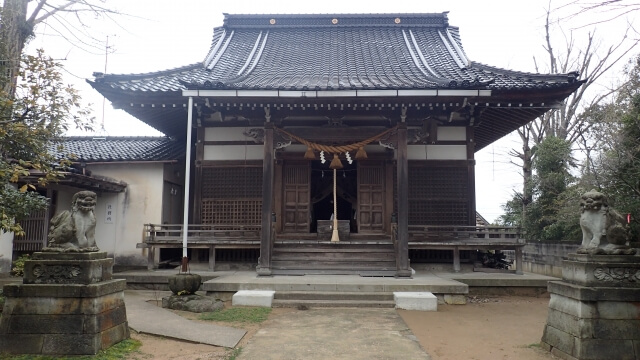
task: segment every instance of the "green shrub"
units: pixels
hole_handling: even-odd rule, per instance
[[[24,275],[24,271],[25,261],[30,259],[30,255],[28,254],[24,254],[19,257],[13,262],[13,266],[11,271],[11,275],[21,277]]]

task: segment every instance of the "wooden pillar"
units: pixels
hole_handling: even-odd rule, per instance
[[[407,127],[405,122],[398,123],[397,134],[397,184],[398,210],[397,219],[398,228],[396,252],[396,277],[411,277],[411,272],[408,255],[408,217],[409,213],[408,192],[408,168],[407,145]]]
[[[467,200],[469,212],[468,217],[468,226],[476,226],[476,199],[475,192],[476,194],[475,183],[475,157],[474,159],[475,152],[474,129],[473,127],[467,127],[466,135],[467,141],[467,150],[468,172],[468,187]]]
[[[203,171],[202,166],[202,162],[204,158],[204,152],[205,128],[199,125],[196,130],[196,135],[197,139],[196,143],[195,160],[195,174],[193,194],[194,194],[193,201],[193,222],[197,225],[202,223],[201,215],[202,205],[201,197],[202,185],[202,175]]]
[[[271,228],[272,224],[271,217],[273,205],[273,186],[274,164],[274,150],[273,145],[274,131],[273,124],[268,121],[270,117],[267,112],[267,119],[264,130],[264,148],[263,171],[262,202],[262,215],[261,222],[262,226],[260,250],[260,255],[257,270],[258,276],[270,276],[271,274],[272,233]]]

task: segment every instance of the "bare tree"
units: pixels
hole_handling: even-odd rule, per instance
[[[105,18],[116,23],[112,16],[120,13],[104,6],[107,0],[5,0],[0,12],[0,89],[9,94],[13,94],[15,90],[15,83],[25,45],[34,35],[35,28],[46,21],[50,29],[77,46],[86,49],[99,48],[101,41],[93,37],[86,22],[98,18]]]
[[[559,19],[563,21],[575,19],[587,19],[586,15],[598,14],[598,20],[586,20],[575,28],[580,28],[603,23],[610,22],[640,10],[640,2],[631,0],[606,0],[602,1],[582,0],[572,0],[561,6],[555,10],[562,10],[566,8],[570,9],[569,14]]]
[[[521,198],[524,212],[527,205],[533,201],[533,195],[531,190],[532,170],[533,161],[535,156],[535,146],[540,143],[548,136],[554,136],[577,145],[580,150],[587,151],[591,148],[591,142],[582,140],[591,139],[588,135],[593,125],[589,117],[583,115],[583,109],[591,108],[615,92],[618,88],[610,88],[593,96],[593,85],[599,82],[616,64],[625,59],[638,44],[640,39],[634,39],[629,36],[633,29],[629,25],[620,39],[602,50],[594,31],[587,33],[585,45],[578,47],[571,31],[566,33],[559,27],[560,32],[564,38],[564,48],[559,52],[554,47],[552,39],[552,10],[547,10],[545,20],[545,42],[543,46],[547,57],[545,69],[541,69],[538,60],[534,58],[536,70],[553,73],[568,73],[576,70],[584,81],[583,85],[558,106],[555,110],[547,112],[541,117],[517,130],[519,136],[522,143],[522,149],[512,149],[508,154],[518,160],[513,163],[522,169],[523,181],[523,190]]]

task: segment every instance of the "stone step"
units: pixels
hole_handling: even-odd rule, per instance
[[[284,251],[288,252],[303,251],[327,251],[350,252],[373,251],[388,251],[393,252],[394,248],[392,244],[373,244],[363,243],[359,244],[347,243],[349,244],[341,243],[309,243],[301,244],[295,243],[297,244],[275,244],[273,251]]]
[[[273,275],[287,275],[291,276],[314,275],[358,275],[364,277],[394,277],[396,273],[396,270],[380,270],[376,269],[372,270],[362,269],[363,270],[345,269],[279,269],[273,268],[272,271]]]
[[[363,270],[396,270],[396,265],[395,260],[391,261],[371,261],[367,260],[359,261],[345,261],[295,260],[288,261],[284,260],[274,259],[272,262],[272,268],[277,269],[291,269],[328,270],[352,270],[356,271]]]
[[[319,291],[277,291],[274,296],[274,299],[281,300],[359,300],[382,301],[387,301],[394,300],[393,293],[389,292],[341,292]]]
[[[380,300],[382,301],[374,300],[290,300],[274,299],[271,307],[290,308],[297,308],[306,307],[310,308],[315,307],[337,307],[360,308],[394,308],[396,303],[392,300]]]

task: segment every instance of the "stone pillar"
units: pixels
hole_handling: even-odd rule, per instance
[[[587,359],[591,360],[618,359],[640,360],[640,257],[625,255],[587,255],[570,254],[563,264],[563,280],[550,282],[547,288],[551,294],[548,317],[541,343],[542,347],[563,359]]]
[[[31,259],[25,263],[25,275],[22,284],[5,285],[3,290],[6,300],[2,318],[0,318],[0,352],[12,354],[75,355],[95,354],[99,351],[130,337],[123,292],[126,287],[126,280],[112,280],[113,259],[107,258],[105,252],[75,253],[35,253]]]

